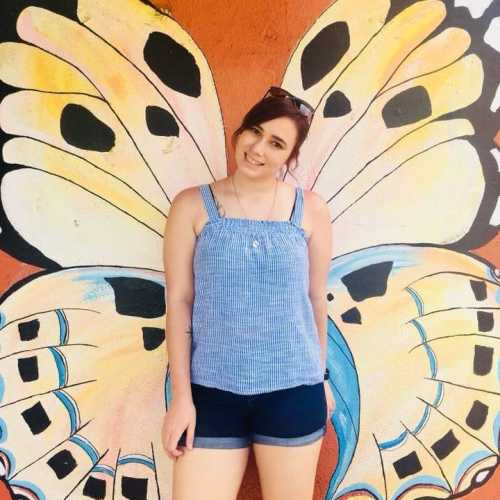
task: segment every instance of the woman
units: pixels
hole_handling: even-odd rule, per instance
[[[232,175],[210,184],[188,188],[177,194],[171,206],[165,237],[165,263],[167,290],[167,347],[171,372],[172,397],[163,427],[163,444],[170,458],[174,459],[173,500],[235,500],[246,468],[250,444],[254,450],[264,499],[305,500],[312,497],[320,447],[334,403],[327,380],[326,359],[326,281],[330,261],[331,237],[330,215],[326,202],[315,193],[296,188],[278,180],[279,173],[296,162],[300,146],[306,138],[312,117],[312,107],[280,88],[272,87],[261,100],[251,109],[233,135],[236,169]]]

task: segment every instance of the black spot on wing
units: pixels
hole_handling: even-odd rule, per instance
[[[352,308],[344,312],[341,316],[342,320],[346,323],[355,324],[361,324],[361,315],[358,309],[359,308]]]
[[[477,301],[481,301],[486,300],[487,296],[487,294],[486,283],[482,281],[472,280],[470,280],[470,283],[474,296]]]
[[[459,443],[452,430],[449,430],[443,437],[437,441],[431,446],[434,452],[439,459],[442,460],[455,450]]]
[[[106,481],[101,479],[96,478],[90,475],[84,486],[83,492],[83,496],[98,500],[104,499],[106,496]]]
[[[351,112],[352,108],[349,100],[346,95],[342,91],[335,91],[327,98],[323,112],[323,116],[326,118],[332,118],[344,116]]]
[[[147,500],[147,484],[148,480],[143,478],[138,478],[123,476],[121,483],[121,490],[123,497],[132,500]]]
[[[492,312],[484,311],[477,311],[478,330],[481,332],[485,332],[492,331],[494,327],[494,316]]]
[[[382,110],[382,116],[386,126],[389,128],[393,128],[411,124],[423,119],[431,115],[432,111],[431,101],[426,89],[422,86],[417,86],[403,91],[391,98],[385,105]]]
[[[327,295],[327,301],[329,301],[329,302],[334,300],[334,295],[330,292],[328,292]]]
[[[347,274],[341,279],[348,291],[352,299],[359,302],[368,298],[378,296],[382,296],[386,293],[388,277],[392,269],[393,262],[389,261],[369,265]]]
[[[80,149],[103,152],[108,152],[115,146],[115,135],[112,129],[100,120],[93,114],[83,106],[75,104],[67,104],[62,112],[60,123],[61,134],[66,142],[71,145]]]
[[[38,361],[36,356],[30,356],[32,357],[22,358],[18,359],[18,369],[21,379],[25,382],[29,382],[37,380],[39,377],[38,365]]]
[[[34,320],[23,322],[18,324],[18,329],[21,342],[22,341],[29,341],[37,338],[39,329],[40,328],[40,324],[39,320],[35,319]]]
[[[473,368],[474,374],[481,376],[487,375],[491,371],[493,362],[493,357],[494,349],[490,347],[478,345],[475,345],[474,359],[473,364]]]
[[[115,306],[118,313],[125,316],[133,316],[145,318],[152,318],[159,317],[165,314],[165,306],[164,287],[151,281],[140,278],[118,277],[104,279],[112,286],[115,296]]]
[[[413,475],[422,470],[422,467],[418,457],[415,451],[412,451],[411,453],[393,463],[394,468],[399,478],[402,479],[408,476]]]
[[[149,132],[154,135],[170,137],[174,136],[179,137],[179,127],[173,116],[166,110],[160,107],[154,106],[146,106],[146,121]]]
[[[143,337],[143,341],[144,349],[148,351],[153,350],[157,348],[162,344],[165,339],[165,330],[160,328],[148,327],[142,327]]]
[[[149,36],[144,48],[144,59],[150,68],[165,85],[176,91],[191,97],[199,97],[201,93],[201,84],[199,68],[194,57],[186,48],[179,44],[169,36],[160,32],[152,32]]]
[[[33,435],[39,434],[48,428],[51,422],[45,410],[39,401],[36,404],[29,408],[23,411],[21,414],[24,420],[30,429]]]
[[[342,58],[349,48],[350,44],[350,40],[349,31],[347,23],[343,21],[339,21],[324,27],[309,43],[304,50],[301,59],[301,72],[303,89],[306,90],[318,82],[334,68]]]
[[[69,450],[61,450],[48,460],[47,463],[54,472],[58,479],[63,479],[68,475],[76,468],[77,464],[73,456]]]
[[[479,430],[484,424],[487,418],[488,413],[489,409],[488,406],[479,401],[475,400],[473,404],[471,409],[468,414],[466,418],[466,422],[469,427],[475,430]]]

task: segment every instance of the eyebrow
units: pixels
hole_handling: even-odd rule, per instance
[[[279,136],[273,135],[272,134],[272,138],[273,138],[279,142],[286,146],[287,145],[285,141],[281,138]],[[258,129],[263,130],[261,126],[259,125],[255,125]]]

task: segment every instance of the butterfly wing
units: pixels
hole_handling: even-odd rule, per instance
[[[52,498],[56,491],[61,497],[81,498],[84,490],[105,492],[100,498],[114,498],[114,489],[126,498],[134,490],[146,492],[144,498],[157,498],[160,490],[167,496],[171,483],[170,471],[161,444],[161,426],[166,406],[165,391],[166,363],[165,338],[165,294],[163,273],[141,269],[104,267],[83,267],[38,275],[4,297],[0,304],[1,393],[0,412],[1,443],[0,454],[10,485],[15,493],[30,498]]]
[[[173,19],[140,1],[88,3],[80,1],[74,13],[69,6],[33,7],[27,2],[9,3],[7,11],[16,10],[16,36],[0,45],[0,78],[8,89],[0,104],[0,127],[7,136],[2,152],[4,164],[0,188],[2,207],[2,248],[20,258],[50,269],[15,285],[0,301],[0,429],[0,460],[12,495],[31,499],[60,498],[169,498],[171,483],[171,464],[161,445],[160,430],[166,408],[165,295],[161,246],[165,221],[173,196],[182,188],[221,177],[226,166],[222,122],[212,77],[206,60],[187,33]]]
[[[499,441],[498,384],[494,368],[498,360],[498,328],[495,322],[498,305],[498,278],[489,266],[464,253],[496,235],[498,190],[496,161],[490,151],[496,133],[491,82],[500,60],[497,53],[473,39],[484,35],[494,11],[489,8],[478,26],[467,20],[448,3],[426,0],[419,2],[363,2],[363,16],[348,2],[338,1],[328,8],[303,37],[290,59],[283,80],[284,88],[314,104],[315,112],[308,139],[301,151],[298,168],[288,177],[320,193],[329,204],[334,234],[329,289],[328,363],[337,404],[333,419],[339,442],[339,460],[329,486],[327,498],[445,498],[465,492],[487,480],[497,463]]]
[[[454,8],[436,0],[427,0],[413,3],[398,12],[390,2],[365,2],[363,17],[347,2],[337,1],[321,17],[300,42],[289,63],[282,82],[287,89],[313,103],[316,108],[308,140],[301,151],[298,169],[292,173],[297,180],[321,194],[329,204],[335,235],[332,251],[334,256],[370,246],[391,243],[411,243],[460,244],[462,249],[475,248],[492,237],[498,221],[494,213],[498,198],[497,165],[490,151],[498,123],[490,109],[493,98],[492,82],[500,59],[497,52],[483,42],[481,53],[471,34],[480,37],[479,29],[486,30],[492,10],[479,27],[472,23],[455,26]],[[456,214],[456,206],[460,206],[460,218]]]
[[[74,19],[40,7],[28,6],[17,17],[17,33],[22,41],[1,43],[0,79],[9,85],[24,89],[8,94],[0,104],[0,128],[12,137],[3,146],[3,161],[13,167],[3,174],[1,181],[2,204],[5,218],[2,222],[3,231],[9,234],[4,249],[15,254],[17,235],[52,262],[62,266],[85,264],[114,264],[162,269],[161,255],[162,235],[171,200],[180,189],[219,177],[225,168],[222,121],[211,73],[203,56],[187,33],[168,16],[160,15],[152,6],[132,0],[125,2],[80,2]],[[128,245],[131,237],[145,245]],[[210,137],[202,133],[205,128],[212,131]],[[29,257],[37,264],[34,250]],[[159,59],[161,53],[167,53],[169,58]],[[66,240],[61,246],[61,232]],[[116,228],[111,236],[109,226]]]
[[[500,405],[496,367],[498,363],[498,315],[500,300],[500,274],[484,263],[467,255],[439,248],[388,245],[359,251],[333,260],[329,278],[330,307],[328,365],[331,371],[337,406],[333,419],[339,442],[339,462],[330,483],[327,498],[348,498],[363,494],[370,498],[445,498],[467,491],[483,483],[492,473],[498,462]]]

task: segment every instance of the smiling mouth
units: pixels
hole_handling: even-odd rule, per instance
[[[251,158],[249,157],[247,153],[245,153],[245,160],[252,165],[257,166],[261,166],[265,164],[257,162]]]

